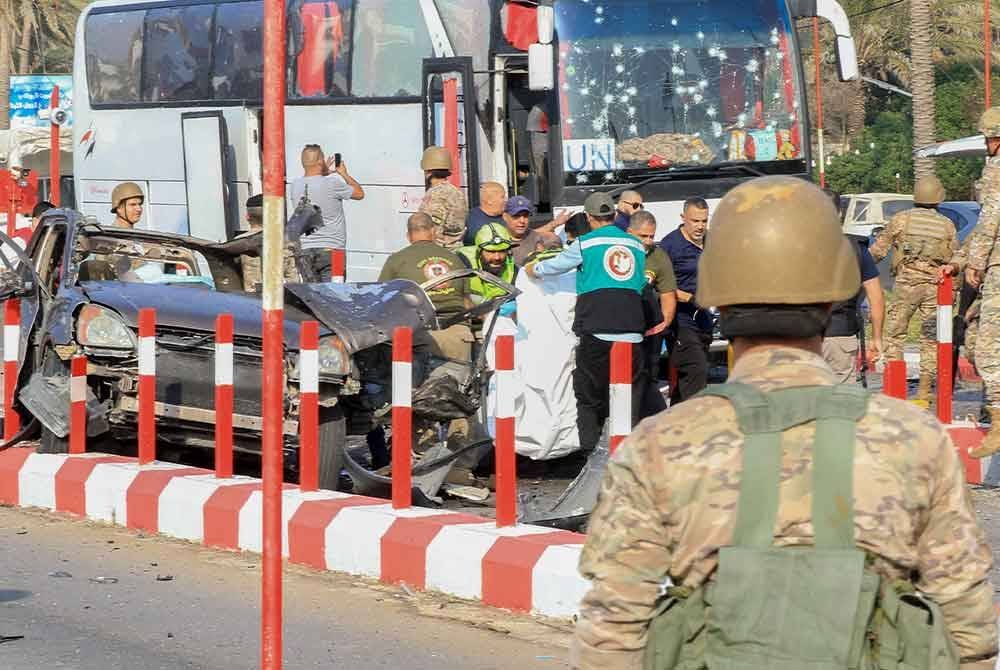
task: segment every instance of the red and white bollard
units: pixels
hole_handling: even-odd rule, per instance
[[[625,438],[630,434],[632,427],[632,344],[627,342],[615,342],[612,346],[610,355],[609,430],[609,450],[612,454]]]
[[[70,389],[70,433],[69,454],[84,454],[86,450],[87,410],[86,406],[87,392],[87,359],[82,354],[72,357],[71,366]]]
[[[902,360],[897,359],[893,360],[888,360],[885,365],[883,375],[883,393],[887,396],[905,400],[907,396],[906,363]]]
[[[153,462],[156,458],[155,399],[156,393],[155,366],[155,335],[156,325],[155,310],[151,308],[142,308],[139,313],[138,372],[139,372],[138,393],[139,414],[138,419],[138,456],[140,465]]]
[[[497,403],[495,423],[496,487],[496,527],[514,526],[517,522],[516,485],[515,428],[514,373],[514,337],[510,335],[499,335],[496,340],[496,355]]]
[[[216,320],[215,373],[215,468],[216,478],[231,478],[233,473],[233,429],[234,375],[233,318],[231,314],[220,314]]]
[[[305,491],[314,491],[318,489],[319,467],[318,441],[319,437],[318,395],[319,375],[318,341],[319,324],[315,321],[305,321],[300,326],[299,383],[300,402],[299,413],[300,419],[299,454],[300,490]]]
[[[412,507],[412,330],[406,326],[394,329],[392,352],[392,453],[391,457],[392,483],[392,505],[394,509],[403,509]]]
[[[344,249],[331,249],[331,261],[330,274],[331,282],[338,283],[344,283],[346,279],[346,254]]]
[[[4,420],[4,441],[10,441],[20,431],[20,418],[14,408],[17,383],[20,340],[20,299],[10,299],[5,302],[4,311],[3,344],[3,398]]]
[[[953,284],[951,276],[946,276],[938,286],[937,302],[937,414],[940,421],[945,424],[950,424],[952,420],[952,402],[953,384],[952,373],[953,339],[952,333],[953,325]]]

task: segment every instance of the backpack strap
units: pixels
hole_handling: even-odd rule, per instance
[[[745,436],[741,482],[733,545],[766,548],[772,546],[779,501],[781,466],[781,433],[792,427],[813,421],[817,421],[814,447],[812,513],[816,547],[821,548],[853,548],[853,472],[855,424],[866,413],[868,393],[852,387],[813,386],[789,388],[767,393],[747,384],[728,383],[706,389],[702,395],[726,398],[733,406],[741,429]]]

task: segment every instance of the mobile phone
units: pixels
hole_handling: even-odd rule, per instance
[[[339,167],[341,163],[341,154],[339,153],[335,153],[334,156],[334,163],[336,168],[340,168]]]

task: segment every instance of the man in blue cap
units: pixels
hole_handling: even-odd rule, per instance
[[[513,254],[514,263],[519,267],[523,266],[529,257],[537,251],[544,248],[545,235],[530,227],[530,218],[534,213],[534,208],[530,199],[522,195],[515,195],[508,199],[504,209],[503,218],[507,228],[511,234],[514,243]]]

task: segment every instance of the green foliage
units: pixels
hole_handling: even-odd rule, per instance
[[[866,108],[867,112],[866,125],[860,136],[851,142],[851,151],[841,156],[835,156],[826,171],[828,184],[840,193],[897,192],[896,173],[900,175],[898,191],[910,192],[913,182],[912,137],[912,110],[909,98],[869,87]],[[962,138],[976,133],[976,125],[983,108],[983,84],[975,69],[968,64],[959,63],[937,68],[935,100],[936,112],[936,135],[941,140]],[[980,174],[983,161],[977,158],[936,159],[935,170],[951,200],[968,200],[972,198],[973,184]],[[1000,80],[993,86],[1000,94]]]

